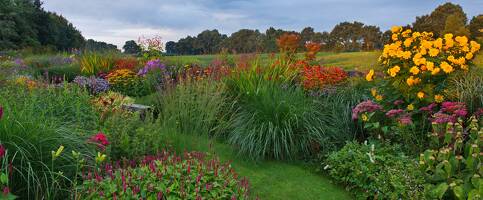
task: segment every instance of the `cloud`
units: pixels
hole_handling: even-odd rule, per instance
[[[263,31],[271,26],[278,28],[293,30],[300,30],[308,26],[314,27],[316,31],[329,31],[338,23],[345,21],[360,21],[366,24],[376,25],[386,30],[393,25],[403,25],[412,23],[416,16],[430,13],[433,9],[446,1],[427,1],[413,0],[403,1],[381,0],[364,1],[358,0],[182,0],[62,0],[45,0],[44,9],[56,12],[64,16],[69,20],[82,32],[85,37],[112,43],[120,47],[128,40],[135,40],[140,36],[160,35],[166,41],[175,40],[188,35],[195,35],[205,29],[217,29],[221,32],[229,35],[233,32],[243,28],[256,29]],[[480,14],[478,8],[483,7],[483,1],[466,0],[462,1],[452,1],[461,5],[469,17]]]

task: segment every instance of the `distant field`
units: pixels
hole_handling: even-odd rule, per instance
[[[373,68],[378,68],[377,60],[381,52],[379,51],[374,51],[370,52],[347,52],[339,53],[327,52],[323,52],[319,53],[317,57],[320,61],[322,65],[327,66],[338,66],[343,68],[347,70],[359,70],[364,71]],[[209,65],[214,59],[218,57],[217,55],[189,55],[187,56],[170,56],[165,59],[169,62],[178,65],[182,65],[190,63],[196,63],[205,66]],[[481,51],[476,57],[474,61],[475,64],[480,67],[483,67],[483,52]],[[268,60],[269,54],[261,54],[260,57],[261,62],[267,62]],[[298,56],[304,56],[301,52]],[[233,58],[237,56],[229,55]]]

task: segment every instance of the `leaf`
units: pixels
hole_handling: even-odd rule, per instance
[[[6,174],[4,173],[2,173],[0,177],[0,181],[2,184],[3,185],[9,184],[8,183],[8,178]]]
[[[446,192],[449,186],[448,185],[446,182],[442,182],[444,183],[441,183],[435,187],[430,191],[430,196],[434,198],[442,199],[442,198]]]
[[[457,198],[458,199],[465,199],[464,197],[465,195],[462,187],[460,186],[456,186],[453,188],[453,192],[454,194]]]

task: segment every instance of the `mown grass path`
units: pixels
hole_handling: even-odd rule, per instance
[[[196,136],[182,136],[178,134],[168,137],[169,142],[173,147],[179,151],[184,151],[184,150],[210,152],[218,157],[225,162],[231,161],[233,167],[240,175],[248,178],[251,186],[251,193],[254,198],[259,197],[260,199],[313,200],[337,200],[354,199],[349,193],[340,186],[333,183],[326,177],[301,164],[281,161],[264,161],[256,162],[241,158],[235,154],[231,146],[223,143]]]

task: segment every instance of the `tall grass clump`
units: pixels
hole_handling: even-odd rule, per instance
[[[5,86],[0,91],[0,104],[3,108],[4,115],[0,122],[0,142],[7,149],[11,165],[9,181],[10,187],[13,193],[23,199],[63,199],[68,197],[71,182],[75,177],[75,161],[70,151],[76,151],[88,156],[92,154],[86,144],[86,139],[82,135],[88,131],[79,128],[94,115],[89,108],[90,104],[85,97],[89,94],[78,90],[56,89],[52,88],[46,89],[38,88],[33,90],[29,90],[15,86]],[[54,160],[51,152],[57,150],[61,146],[66,147],[59,157]]]
[[[177,133],[188,134],[204,134],[215,135],[225,130],[227,117],[225,111],[227,99],[223,92],[223,85],[217,82],[206,79],[204,80],[185,80],[174,86],[168,86],[166,90],[159,93],[158,102],[159,116],[160,120],[164,127],[168,127],[174,129]]]
[[[320,136],[319,124],[321,123],[316,104],[311,98],[307,98],[303,90],[297,86],[293,86],[264,78],[264,74],[260,74],[247,72],[242,72],[227,79],[226,83],[229,93],[235,98],[237,107],[233,120],[232,129],[228,135],[228,142],[235,145],[240,154],[255,160],[272,158],[277,159],[290,159],[309,154],[312,144],[317,142]]]
[[[475,113],[478,109],[483,107],[483,69],[479,68],[475,68],[469,73],[459,74],[451,78],[449,85],[449,89],[447,95],[454,101],[464,102],[468,108],[470,113]]]
[[[79,60],[81,72],[85,75],[96,75],[99,73],[105,73],[109,71],[116,66],[116,59],[118,55],[116,53],[112,52],[103,53],[86,51],[81,54]]]

